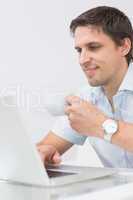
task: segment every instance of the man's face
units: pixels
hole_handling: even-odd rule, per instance
[[[115,44],[113,40],[100,29],[96,29],[96,28],[90,26],[90,27],[81,26],[76,28],[74,36],[75,45],[75,49],[78,51],[79,55],[79,62],[91,86],[104,86],[109,85],[116,80],[118,80],[120,75],[122,66],[122,62],[125,61],[125,57],[122,54],[122,47]]]

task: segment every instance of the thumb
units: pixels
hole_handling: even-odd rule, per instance
[[[52,159],[55,164],[59,164],[61,161],[61,154],[60,156],[59,152],[56,151],[56,152],[53,157]]]

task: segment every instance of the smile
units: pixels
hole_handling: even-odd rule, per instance
[[[84,70],[86,74],[90,77],[93,77],[95,74],[98,68],[99,67],[94,67],[96,68],[89,68]]]

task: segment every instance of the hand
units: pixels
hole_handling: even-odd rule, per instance
[[[41,159],[45,165],[50,164],[59,164],[61,162],[61,158],[59,153],[54,146],[50,145],[46,145],[38,144],[37,147],[38,151],[40,155]]]
[[[68,96],[66,99],[66,100],[68,104],[66,107],[65,112],[68,116],[69,121],[72,128],[83,135],[90,136],[94,136],[103,138],[103,133],[102,126],[101,126],[106,117],[103,112],[99,110],[96,106],[89,102],[81,99],[77,96]]]

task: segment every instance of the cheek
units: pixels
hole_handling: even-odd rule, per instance
[[[115,69],[119,64],[120,66],[120,56],[118,54],[110,53],[106,52],[105,54],[104,52],[104,56],[98,57],[97,60],[102,69],[105,68],[108,70],[113,71],[114,71],[114,67]]]
[[[118,50],[116,53],[116,49],[115,49],[111,47],[109,48],[105,48],[103,49],[99,52],[98,53],[96,56],[100,59],[101,58],[106,59],[104,60],[109,60],[113,58],[111,57],[115,57],[118,53]]]

